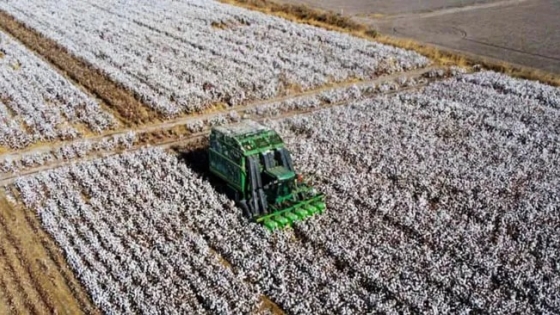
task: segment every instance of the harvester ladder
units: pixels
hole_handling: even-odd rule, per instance
[[[251,211],[253,216],[266,214],[268,207],[266,197],[262,188],[262,180],[260,171],[258,166],[259,166],[258,156],[247,156],[247,161],[249,168],[250,178],[251,192],[252,198],[249,203],[249,206],[252,207]]]

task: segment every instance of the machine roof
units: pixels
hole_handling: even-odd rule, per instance
[[[288,169],[283,166],[277,166],[266,170],[266,174],[267,173],[272,176],[272,177],[282,181],[291,179],[295,177],[295,173],[292,171]]]
[[[244,120],[239,123],[230,125],[214,127],[216,128],[214,129],[222,133],[227,136],[238,138],[238,137],[247,135],[254,134],[265,131],[271,131],[271,129],[251,120]]]
[[[245,120],[239,123],[231,125],[215,127],[214,130],[235,141],[240,147],[240,148],[244,153],[249,155],[268,150],[283,145],[282,139],[280,137],[275,131],[256,122],[248,120]]]

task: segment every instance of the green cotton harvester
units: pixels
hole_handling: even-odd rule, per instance
[[[241,123],[225,126],[214,127],[210,134],[209,157],[210,172],[225,181],[232,196],[248,218],[261,223],[271,231],[291,225],[295,222],[324,211],[326,207],[325,196],[309,185],[304,181],[302,176],[295,172],[290,154],[279,135],[273,130],[252,121],[242,121]]]

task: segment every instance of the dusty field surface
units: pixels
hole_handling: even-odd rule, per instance
[[[551,72],[560,73],[560,32],[556,31],[560,29],[560,4],[553,0],[537,0],[504,6],[492,7],[438,15],[428,15],[417,18],[405,16],[397,19],[377,22],[381,31],[385,33],[408,37],[446,47],[544,70]]]
[[[332,0],[328,1],[305,0],[304,3],[316,8],[327,10],[352,16],[360,22],[372,25],[382,33],[393,36],[409,38],[456,50],[556,73],[560,73],[560,32],[556,31],[560,28],[560,4],[554,0],[537,0],[533,1],[517,0],[495,1],[378,1],[355,0],[345,1]],[[302,1],[284,0],[279,2],[298,4]]]

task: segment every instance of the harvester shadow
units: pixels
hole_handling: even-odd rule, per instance
[[[218,193],[227,195],[233,202],[234,200],[227,188],[227,184],[223,181],[217,177],[212,174],[209,169],[209,159],[207,147],[197,147],[199,148],[180,149],[176,149],[176,152],[178,152],[178,158],[179,162],[183,163],[196,174],[209,183],[214,189]]]

